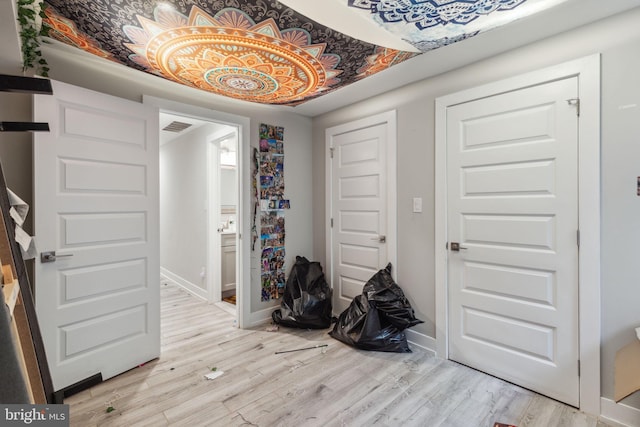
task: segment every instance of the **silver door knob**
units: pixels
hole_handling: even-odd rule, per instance
[[[47,252],[42,252],[40,255],[40,259],[42,263],[44,263],[55,262],[57,258],[66,257],[70,257],[74,255],[72,254],[68,254],[56,255],[56,251],[45,251]]]
[[[375,240],[381,243],[386,243],[386,236],[382,235],[377,237],[371,239],[371,240]]]
[[[453,251],[457,252],[461,250],[466,250],[467,248],[468,247],[459,246],[461,245],[457,242],[452,242],[451,241],[450,246],[451,251]]]

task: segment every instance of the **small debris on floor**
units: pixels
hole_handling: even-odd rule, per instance
[[[225,373],[222,371],[214,371],[216,372],[212,372],[206,375],[205,374],[205,378],[209,380],[213,380],[223,375]]]
[[[106,408],[106,413],[110,413],[116,410],[115,409],[113,406],[110,406]]]
[[[317,345],[314,346],[290,350],[278,351],[274,353],[276,354],[280,354],[294,352],[319,348],[327,347],[329,345],[327,344],[321,344]],[[327,350],[325,349],[323,349],[323,352]]]
[[[264,329],[268,332],[275,332],[279,330],[279,326],[277,325],[271,325],[265,328],[267,329]]]
[[[175,367],[171,367],[170,369],[171,371],[175,370]]]
[[[217,367],[214,367],[210,368],[210,370],[214,372],[217,371]]]

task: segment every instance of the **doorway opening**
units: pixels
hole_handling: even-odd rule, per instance
[[[238,220],[240,194],[239,175],[237,170],[239,126],[171,111],[160,111],[160,255],[161,276],[203,299],[214,304],[237,317],[238,291],[236,287],[238,274],[237,270],[241,263],[236,250],[239,231]]]

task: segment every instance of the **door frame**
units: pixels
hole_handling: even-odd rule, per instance
[[[220,143],[223,141],[232,137],[236,139],[236,149],[238,149],[238,137],[239,131],[236,126],[232,131],[224,130],[224,132],[218,133],[211,138],[207,140],[207,178],[208,212],[210,213],[207,217],[207,265],[206,270],[208,298],[209,302],[221,302],[222,285],[221,274],[222,262],[221,235],[218,231],[221,214],[220,192],[221,182]],[[236,265],[238,265],[238,254],[236,251]],[[235,179],[239,182],[240,175]],[[237,244],[237,230],[236,232],[236,246]],[[238,192],[241,188],[238,184]],[[238,208],[236,208],[236,216],[238,212]],[[236,199],[240,200],[239,195]]]
[[[397,200],[396,195],[397,191],[397,114],[395,109],[325,129],[325,181],[326,231],[325,235],[326,247],[326,270],[330,285],[333,289],[333,235],[331,223],[333,208],[333,195],[331,150],[333,146],[333,138],[338,135],[381,124],[387,124],[387,145],[386,149],[387,169],[387,183],[389,191],[387,191],[387,230],[386,241],[389,259],[392,264],[392,276],[397,283]]]
[[[462,103],[570,77],[578,76],[578,90],[580,101],[580,118],[578,126],[578,208],[580,235],[578,300],[579,320],[579,358],[581,366],[580,385],[580,409],[585,412],[600,415],[600,339],[601,335],[600,278],[600,54],[594,55],[440,97],[436,101],[435,168],[435,260],[436,352],[439,357],[448,359],[448,292],[447,273],[448,269],[447,232],[447,139],[446,129],[447,108]]]
[[[251,277],[250,273],[251,223],[250,219],[251,205],[250,197],[251,193],[250,123],[250,119],[246,117],[182,103],[152,96],[143,95],[143,103],[155,106],[160,110],[181,115],[191,116],[206,120],[215,122],[237,128],[238,149],[237,154],[238,194],[238,203],[236,215],[237,230],[236,235],[237,242],[236,251],[236,294],[237,324],[240,329],[251,326],[250,311]]]

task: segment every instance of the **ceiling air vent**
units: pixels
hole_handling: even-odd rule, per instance
[[[188,128],[193,125],[190,123],[186,123],[177,121],[173,121],[161,130],[166,131],[178,133]]]

